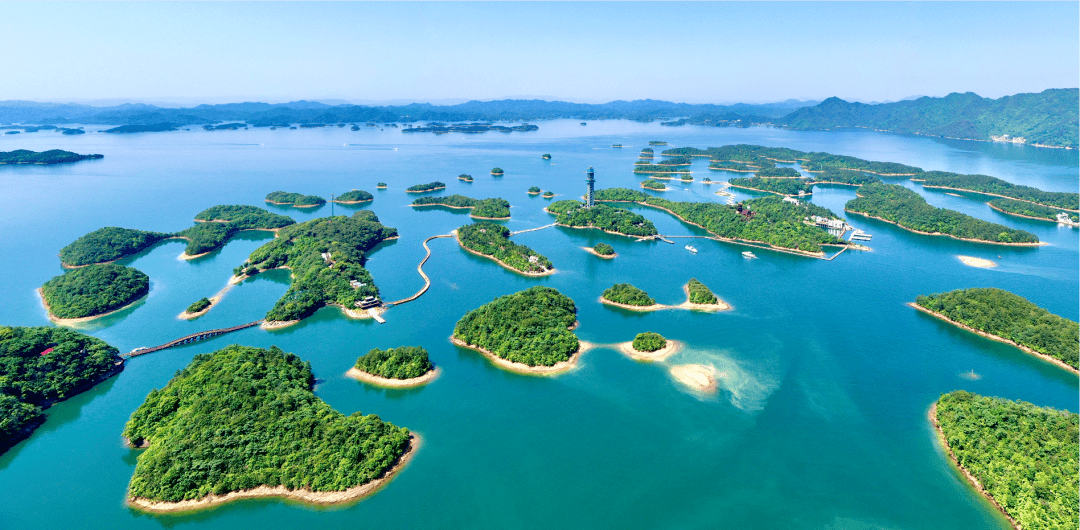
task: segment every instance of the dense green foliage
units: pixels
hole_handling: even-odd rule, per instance
[[[1028,232],[981,220],[962,213],[929,205],[921,195],[900,185],[876,183],[863,185],[858,191],[858,197],[846,203],[845,211],[860,213],[887,220],[914,231],[933,234],[937,233],[951,235],[958,238],[995,243],[1038,243],[1038,237]]]
[[[640,153],[639,158],[646,159],[650,159],[654,158],[654,150],[648,147],[642,149]]]
[[[59,254],[63,264],[70,266],[80,266],[111,261],[136,253],[170,236],[170,234],[115,227],[104,227],[84,235],[61,249]]]
[[[922,182],[925,187],[943,187],[987,194],[1000,195],[1052,207],[1074,210],[1080,210],[1080,194],[1076,193],[1056,192],[1048,192],[1031,187],[1013,184],[992,176],[977,174],[961,174],[937,171],[921,173],[915,180]]]
[[[337,196],[334,200],[341,203],[355,203],[372,201],[374,198],[371,193],[363,190],[358,190],[354,189]]]
[[[648,306],[655,305],[656,301],[652,298],[644,291],[630,284],[624,283],[614,285],[603,292],[602,297],[609,301],[621,304],[636,306]]]
[[[542,191],[540,187],[535,186],[531,186],[528,190],[528,193],[533,194],[538,194]]]
[[[844,244],[843,240],[829,234],[825,230],[805,223],[805,219],[815,215],[832,219],[838,218],[830,210],[807,202],[796,204],[785,203],[778,197],[768,197],[751,200],[732,206],[711,202],[675,202],[639,191],[622,188],[613,188],[596,191],[596,200],[636,202],[666,210],[682,220],[698,225],[719,237],[762,242],[778,247],[820,253],[822,244]],[[740,206],[744,213],[739,213]],[[743,215],[748,212],[753,215]]]
[[[233,345],[210,354],[199,354],[161,390],[152,390],[128,421],[123,434],[136,446],[147,440],[150,446],[138,458],[128,493],[133,497],[175,502],[266,485],[317,491],[339,491],[372,481],[390,469],[404,453],[409,443],[409,431],[383,421],[374,415],[363,416],[358,412],[345,417],[313,394],[314,377],[309,363],[277,348],[263,349]]]
[[[757,171],[757,167],[745,163],[725,160],[726,161],[711,161],[708,169],[718,171],[728,171],[750,173]]]
[[[418,206],[438,205],[456,208],[472,208],[471,217],[505,219],[510,217],[510,202],[500,198],[475,199],[457,194],[446,196],[427,196],[416,199],[412,204]]]
[[[298,207],[305,207],[321,205],[327,203],[324,198],[312,195],[304,195],[297,193],[293,193],[281,191],[270,192],[265,198],[265,201],[277,204],[286,204]]]
[[[736,178],[728,180],[732,186],[785,195],[799,195],[812,193],[812,187],[807,180],[799,178],[762,178],[758,176],[748,178]]]
[[[254,267],[258,272],[286,266],[291,269],[293,279],[289,289],[266,315],[267,321],[285,321],[302,319],[325,305],[336,304],[352,310],[356,302],[367,296],[378,296],[379,292],[369,272],[363,267],[367,252],[384,240],[397,236],[396,229],[386,227],[376,221],[364,220],[368,216],[363,209],[351,218],[342,216],[319,218],[282,228],[275,239],[256,249],[242,267],[248,269]],[[363,284],[360,288],[353,288],[349,280],[355,280]],[[325,251],[331,254],[331,261],[327,262],[322,256]]]
[[[550,160],[552,158],[551,154],[548,154],[546,153],[542,155],[542,159],[546,160]]]
[[[551,198],[555,196],[554,192],[550,191],[545,191],[542,195],[542,197],[547,198]]]
[[[388,187],[387,183],[383,182],[380,182],[376,184],[377,189],[385,189]]]
[[[999,198],[990,200],[988,204],[993,208],[1008,214],[1013,214],[1055,221],[1058,214],[1063,213],[1063,210],[1017,200]],[[1073,222],[1080,221],[1080,215],[1072,212],[1065,212]]]
[[[660,191],[668,189],[666,185],[662,183],[652,179],[647,179],[641,183],[641,186],[646,189],[656,190]]]
[[[649,141],[649,145],[652,146],[664,146],[668,145],[668,142],[664,141]]]
[[[538,286],[523,291],[500,297],[468,313],[457,322],[454,331],[454,337],[469,344],[485,349],[503,359],[532,366],[551,366],[569,359],[579,348],[578,338],[569,329],[576,321],[576,307],[573,301],[558,291],[548,287]]]
[[[428,357],[428,353],[423,347],[407,346],[383,350],[376,348],[371,350],[366,354],[358,358],[354,368],[379,377],[393,379],[407,379],[419,377],[434,369]]]
[[[977,330],[1012,341],[1062,361],[1074,368],[1078,368],[1078,357],[1080,350],[1080,328],[1077,323],[1054,314],[1013,293],[995,288],[969,288],[918,297],[915,304]]]
[[[642,216],[626,209],[598,203],[591,208],[586,208],[583,202],[571,200],[554,201],[546,210],[557,215],[557,223],[565,226],[595,228],[624,235],[641,237],[654,235],[658,233],[653,223]]]
[[[58,318],[80,318],[103,314],[124,306],[148,294],[149,290],[149,277],[136,269],[116,264],[95,264],[70,271],[51,279],[42,286],[42,291],[50,312]]]
[[[672,173],[676,174],[683,173],[690,173],[688,169],[673,166],[654,164],[639,164],[634,166],[633,172],[637,174],[667,174]]]
[[[1072,412],[1039,407],[1026,402],[981,396],[963,391],[954,391],[939,398],[936,405],[936,417],[948,445],[961,466],[968,471],[1011,517],[1025,530],[1074,530],[1080,525],[1078,486],[1078,454],[1080,450],[1080,416]]]
[[[890,162],[881,162],[869,161],[854,157],[816,152],[806,154],[806,159],[801,164],[804,170],[816,172],[830,170],[855,170],[889,176],[910,175],[923,173],[921,168]]]
[[[468,182],[472,182],[474,179],[471,175],[465,174],[460,174],[457,179]]]
[[[780,168],[776,167],[767,167],[756,171],[755,174],[757,177],[768,178],[776,178],[797,179],[803,176],[796,170],[789,167],[784,167]]]
[[[687,284],[688,296],[689,302],[696,304],[717,304],[718,300],[712,291],[706,286],[695,278],[691,278]]]
[[[446,187],[445,183],[438,181],[434,181],[429,183],[417,184],[409,187],[406,191],[409,192],[423,192],[432,191],[445,188]]]
[[[194,256],[215,250],[221,247],[236,233],[243,230],[272,230],[293,224],[295,221],[288,216],[272,213],[264,209],[248,205],[219,205],[200,212],[195,218],[196,224],[192,227],[174,234],[189,241],[184,253],[190,256]]]
[[[689,166],[692,164],[692,160],[690,157],[686,157],[678,156],[679,157],[668,158],[660,161],[656,165],[667,166]]]
[[[502,168],[498,167],[494,167],[491,171],[492,176],[493,175],[500,176],[504,174],[504,170]]]
[[[857,171],[845,170],[829,169],[815,176],[811,182],[813,184],[837,184],[857,186],[873,183],[880,183],[881,181],[878,177]]]
[[[526,246],[514,243],[509,240],[510,230],[504,226],[493,223],[479,222],[461,227],[457,230],[457,237],[460,244],[466,248],[483,255],[493,257],[507,266],[523,273],[542,273],[552,269],[553,265],[549,259]]]
[[[610,245],[606,243],[599,243],[592,248],[595,253],[602,256],[609,256],[615,254],[614,248]]]
[[[355,220],[369,221],[377,223],[380,222],[378,217],[373,210],[359,210],[350,217]]]
[[[632,348],[637,351],[642,352],[654,352],[665,347],[667,340],[660,334],[653,332],[644,332],[636,335],[632,343]]]
[[[186,310],[187,313],[197,313],[209,307],[211,303],[209,299],[204,297],[199,300],[195,302],[188,306]]]
[[[0,327],[0,419],[0,453],[27,435],[44,420],[40,410],[56,402],[64,400],[86,390],[120,370],[122,366],[118,350],[101,340],[67,328],[49,327]]]
[[[0,165],[11,164],[51,164],[75,162],[87,159],[99,159],[104,157],[100,154],[84,155],[62,150],[55,149],[41,152],[37,152],[26,150],[15,150],[8,152],[0,152]]]

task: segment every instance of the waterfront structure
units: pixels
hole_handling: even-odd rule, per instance
[[[586,208],[590,208],[595,205],[594,194],[594,185],[595,181],[594,174],[594,170],[591,165],[587,170],[587,177],[586,181],[587,185],[586,202]]]

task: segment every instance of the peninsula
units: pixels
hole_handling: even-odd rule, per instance
[[[608,233],[640,238],[654,236],[658,233],[653,223],[642,216],[626,209],[604,204],[597,204],[590,208],[586,207],[584,203],[574,200],[561,200],[550,204],[545,210],[549,213],[556,215],[556,223],[561,226],[573,228],[596,228]]]
[[[421,193],[445,189],[446,187],[445,183],[438,181],[428,183],[412,185],[406,189],[406,193]]]
[[[1080,375],[1078,360],[1080,353],[1080,324],[1054,314],[1011,292],[994,288],[971,288],[936,294],[919,296],[911,306],[957,326],[997,341],[1006,343]]]
[[[59,255],[63,267],[68,268],[84,267],[88,265],[110,263],[123,257],[137,253],[172,235],[167,233],[152,232],[116,227],[104,227],[84,235],[61,249]]]
[[[265,198],[265,202],[277,205],[287,205],[299,208],[308,208],[320,206],[326,203],[325,199],[321,197],[312,195],[303,195],[299,193],[286,192],[282,191],[276,191],[268,194]]]
[[[576,324],[576,307],[573,301],[558,291],[548,287],[539,286],[500,297],[468,313],[457,322],[451,339],[455,344],[478,351],[501,368],[530,375],[550,375],[565,372],[573,367],[586,347],[571,330]]]
[[[543,276],[554,274],[555,270],[552,263],[549,259],[526,246],[514,243],[509,240],[510,230],[504,226],[498,224],[485,222],[480,222],[463,226],[456,230],[456,238],[460,246],[464,249],[475,254],[492,259],[505,268],[527,276]]]
[[[408,388],[427,384],[438,376],[438,369],[430,362],[427,351],[423,347],[404,346],[385,350],[375,348],[359,358],[354,367],[345,374],[350,377],[377,386],[389,388]]]
[[[71,324],[97,318],[119,310],[146,296],[149,291],[149,277],[136,269],[116,264],[96,264],[72,270],[51,279],[42,286],[39,291],[48,313],[49,318],[59,324]]]
[[[511,215],[509,202],[501,198],[488,198],[479,200],[457,194],[446,196],[425,196],[417,199],[410,205],[414,207],[435,206],[457,209],[467,209],[472,210],[470,216],[479,219],[509,219]]]
[[[0,165],[17,164],[25,164],[48,165],[62,163],[68,163],[91,159],[101,159],[105,155],[97,154],[84,155],[62,150],[55,149],[47,151],[37,152],[26,150],[15,150],[7,152],[0,152]]]
[[[189,241],[182,258],[189,259],[205,255],[224,246],[239,231],[254,230],[275,232],[281,228],[294,224],[294,220],[288,216],[272,213],[262,208],[248,205],[220,205],[206,209],[195,216],[195,226],[176,233],[171,236]]]
[[[63,401],[89,389],[120,372],[124,366],[116,348],[101,340],[70,329],[58,327],[12,327],[0,326],[0,366],[4,367],[3,383],[0,387],[0,454],[27,437],[46,420],[42,412],[56,402]]]
[[[128,492],[128,504],[137,509],[152,512],[176,512],[205,508],[240,498],[279,497],[314,504],[336,504],[353,501],[374,492],[402,469],[415,452],[417,440],[407,430],[381,420],[376,415],[340,414],[312,393],[315,379],[308,362],[274,347],[264,349],[234,345],[211,353],[199,354],[161,390],[153,390],[127,423],[122,434],[133,447],[146,448],[138,457]],[[225,433],[236,443],[226,443],[206,433]],[[245,414],[234,414],[239,406]]]

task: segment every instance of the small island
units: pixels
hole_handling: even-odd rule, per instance
[[[373,385],[388,388],[408,388],[427,384],[438,376],[438,369],[430,362],[427,351],[423,347],[404,346],[385,350],[375,348],[359,358],[354,367],[347,372],[347,376]]]
[[[639,160],[652,160],[654,157],[654,149],[646,147],[642,149],[639,155]]]
[[[619,343],[618,347],[619,351],[635,360],[647,362],[662,361],[678,351],[681,345],[677,342],[667,339],[655,332],[638,333],[632,342]]]
[[[683,288],[688,300],[681,307],[688,309],[711,311],[721,311],[731,309],[731,306],[716,297],[714,293],[706,286],[695,278],[691,278]]]
[[[960,390],[942,395],[931,407],[928,416],[936,432],[937,441],[970,483],[1009,519],[1014,528],[1072,529],[1080,526],[1080,515],[1075,505],[1080,447],[1080,416],[1066,410],[1039,407],[1029,403],[979,395]]]
[[[467,174],[460,174],[457,178],[462,181],[467,182],[472,182],[475,180],[474,179],[471,175]]]
[[[573,301],[558,291],[549,287],[537,286],[523,291],[500,297],[468,313],[459,320],[454,329],[452,340],[456,345],[480,352],[498,367],[529,375],[551,375],[564,372],[572,368],[589,345],[580,341],[571,330],[576,326],[576,307]]]
[[[102,131],[103,132],[113,134],[125,134],[147,132],[157,132],[176,131],[179,126],[171,123],[157,123],[159,124],[143,125],[124,125]]]
[[[658,233],[653,223],[642,216],[626,209],[604,204],[597,204],[590,208],[585,207],[583,202],[572,200],[561,200],[553,203],[546,208],[547,213],[556,214],[556,224],[571,228],[596,228],[609,233],[637,238],[653,236]]]
[[[101,317],[120,310],[136,302],[146,296],[149,291],[149,277],[137,269],[116,264],[96,264],[72,270],[51,279],[38,290],[50,319],[59,324],[66,325],[82,322]]]
[[[310,364],[275,347],[265,349],[233,345],[212,353],[199,354],[162,389],[151,391],[126,424],[123,434],[131,446],[141,449],[129,487],[127,502],[132,508],[150,512],[177,512],[201,509],[243,498],[278,497],[319,505],[344,503],[370,495],[403,469],[417,449],[418,439],[408,430],[383,421],[376,415],[340,414],[312,393],[315,380]],[[237,443],[225,443],[201,433],[227,432]],[[246,412],[234,414],[238,406]]]
[[[489,219],[496,220],[509,219],[511,215],[509,202],[500,198],[488,198],[479,200],[457,194],[446,196],[427,196],[416,199],[411,206],[415,207],[438,206],[455,209],[471,209],[471,217],[478,219]]]
[[[653,179],[648,179],[640,183],[641,188],[657,191],[665,191],[668,189],[666,185]]]
[[[373,201],[374,197],[371,193],[363,190],[354,189],[337,196],[333,200],[333,202],[341,204],[358,204]]]
[[[616,284],[604,291],[601,297],[602,303],[636,311],[650,311],[666,307],[659,304],[644,291],[628,283]]]
[[[617,255],[612,246],[606,243],[599,243],[593,247],[581,247],[591,254],[604,259],[614,259]]]
[[[379,182],[376,186],[377,189],[387,189],[388,186],[387,183],[383,182]]]
[[[713,181],[708,177],[704,177],[701,182],[706,185],[712,184]]]
[[[540,194],[542,190],[538,187],[537,186],[533,186],[528,189],[527,193],[531,195],[536,195]]]
[[[504,171],[502,168],[498,167],[494,167],[491,171],[491,175],[496,176],[502,176],[504,175]]]
[[[545,160],[549,160],[553,157],[552,156],[551,154],[543,154],[541,158]]]
[[[623,144],[614,144],[610,147],[615,148],[622,148],[624,147]]]
[[[505,268],[527,276],[544,276],[556,273],[553,265],[549,259],[526,246],[514,243],[509,240],[510,230],[504,226],[493,223],[482,222],[463,226],[456,230],[455,236],[460,246],[467,251],[493,260]]]
[[[972,288],[916,297],[916,302],[910,306],[952,324],[991,339],[1009,344],[1072,372],[1080,374],[1078,359],[1080,355],[1080,324],[1051,313],[1020,296],[1004,290],[993,288]]]
[[[657,141],[653,140],[655,141],[650,141],[647,143],[651,146],[664,146],[668,145],[668,142],[664,141]]]
[[[268,194],[265,198],[265,202],[277,205],[287,205],[299,208],[308,208],[320,206],[326,203],[325,199],[321,197],[312,195],[305,195],[281,191],[276,191]]]
[[[406,193],[421,193],[445,189],[446,187],[445,183],[438,181],[428,183],[412,185],[406,189]]]
[[[105,155],[97,154],[84,155],[62,150],[55,149],[41,152],[36,152],[28,150],[15,150],[7,152],[0,152],[0,165],[17,164],[25,164],[48,165],[63,163],[69,163],[91,159],[101,159]]]
[[[212,304],[210,298],[204,297],[188,306],[184,313],[187,315],[191,315],[187,318],[193,318],[206,312]]]
[[[4,367],[3,383],[0,387],[0,454],[31,435],[35,429],[46,421],[43,411],[53,404],[78,395],[122,371],[124,364],[118,353],[118,349],[97,338],[70,329],[59,327],[14,327],[0,326],[0,366]]]
[[[550,191],[547,191],[543,192],[542,197],[546,199],[550,199],[554,197],[556,195],[554,192]]]

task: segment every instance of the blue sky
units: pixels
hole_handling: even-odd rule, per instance
[[[589,102],[648,98],[690,102],[761,102],[832,97],[867,101],[971,91],[989,97],[1080,85],[1080,6],[1077,2],[931,3],[842,2],[662,3],[530,3],[256,3],[0,3],[5,52],[0,53],[0,99],[75,100],[118,98],[220,102],[341,98],[350,100],[435,99],[449,98],[488,99],[516,96],[539,96]]]

